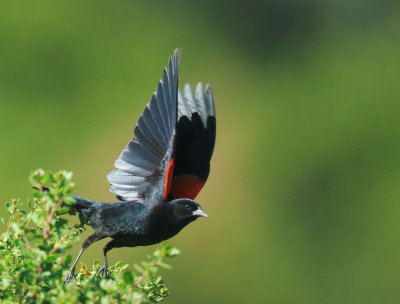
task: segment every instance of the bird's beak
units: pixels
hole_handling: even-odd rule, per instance
[[[208,215],[199,207],[197,210],[193,211],[192,215],[200,217],[208,217]]]

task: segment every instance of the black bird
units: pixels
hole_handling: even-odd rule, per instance
[[[155,244],[172,237],[188,224],[198,218],[208,216],[194,199],[204,185],[210,170],[210,161],[214,148],[216,129],[215,111],[211,88],[208,84],[204,89],[202,84],[198,83],[194,94],[189,84],[185,85],[183,95],[178,88],[178,73],[180,58],[180,50],[175,50],[173,57],[169,59],[169,67],[163,69],[163,78],[159,81],[157,89],[146,106],[133,131],[134,135],[115,162],[115,168],[106,176],[111,185],[110,191],[115,194],[120,202],[110,203],[95,202],[74,195],[77,210],[88,220],[90,225],[95,231],[84,242],[78,256],[65,280],[68,283],[74,276],[74,269],[83,251],[93,243],[107,237],[113,239],[103,247],[105,263],[98,273],[108,278],[107,252],[113,248],[143,246]]]

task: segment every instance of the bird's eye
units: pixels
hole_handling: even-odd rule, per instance
[[[187,203],[185,206],[186,209],[191,209],[189,205]]]

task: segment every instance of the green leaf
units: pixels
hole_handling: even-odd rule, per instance
[[[172,265],[171,267],[170,265],[163,262],[161,263],[159,263],[158,266],[159,266],[166,269],[172,269]]]
[[[124,282],[129,285],[133,284],[134,282],[132,274],[130,271],[125,271],[123,275]]]
[[[172,248],[168,254],[169,257],[174,257],[180,254],[180,250],[179,249],[174,247],[175,248]]]
[[[15,212],[17,212],[21,214],[26,214],[26,212],[24,210],[20,209],[15,209]]]
[[[51,180],[51,173],[49,172],[47,172],[41,180],[41,184],[44,185],[49,181],[50,178]]]

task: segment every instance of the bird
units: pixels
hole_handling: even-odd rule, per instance
[[[168,61],[168,69],[164,67],[161,79],[149,102],[145,107],[134,128],[133,135],[114,163],[115,168],[108,173],[107,178],[110,184],[110,191],[115,194],[118,202],[105,203],[89,200],[76,195],[72,195],[76,202],[74,206],[79,213],[95,231],[84,241],[77,257],[65,279],[66,283],[75,278],[74,269],[83,252],[93,243],[105,238],[112,238],[103,248],[104,264],[98,272],[97,276],[109,277],[107,254],[112,248],[144,246],[155,244],[173,237],[186,226],[200,217],[208,217],[199,204],[194,200],[206,182],[210,171],[210,162],[214,149],[216,134],[216,117],[212,90],[209,84],[205,86],[200,82],[196,85],[194,93],[190,84],[185,84],[183,92],[178,89],[178,78],[181,50],[176,49]]]

